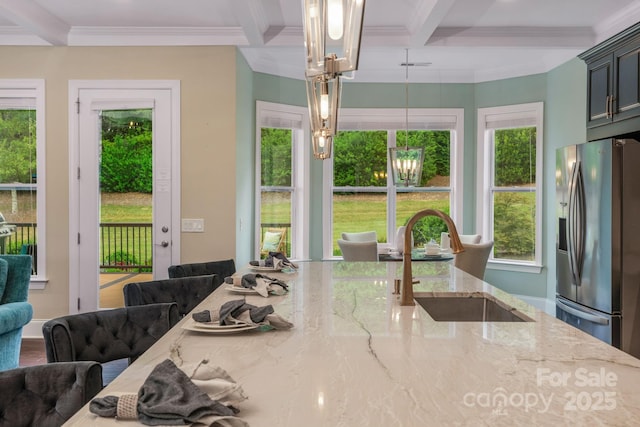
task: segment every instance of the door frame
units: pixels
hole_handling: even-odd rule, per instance
[[[171,128],[170,136],[171,152],[171,201],[172,211],[170,236],[172,248],[171,255],[171,264],[178,264],[180,259],[180,220],[181,216],[180,149],[180,80],[70,80],[68,89],[69,145],[69,314],[97,310],[98,300],[80,302],[80,248],[78,244],[80,221],[80,200],[78,175],[79,165],[79,122],[78,105],[79,91],[85,89],[123,90],[149,89],[170,90]],[[96,292],[100,285],[96,283]],[[165,278],[166,274],[157,278]],[[154,189],[156,183],[154,177]]]

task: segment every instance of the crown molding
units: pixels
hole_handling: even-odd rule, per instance
[[[72,27],[69,36],[69,46],[171,46],[194,45],[236,45],[241,46],[249,44],[246,35],[241,27],[108,27],[81,27]]]

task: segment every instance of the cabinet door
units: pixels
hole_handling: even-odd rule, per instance
[[[615,68],[614,91],[614,121],[621,120],[640,115],[640,94],[639,75],[640,69],[639,65],[640,57],[640,44],[636,42],[617,50],[614,54]]]
[[[587,127],[592,127],[606,124],[611,122],[611,116],[608,105],[609,101],[609,97],[613,92],[612,88],[613,78],[613,55],[609,55],[589,63],[587,66],[587,86],[588,92],[587,97],[588,101],[587,106]]]

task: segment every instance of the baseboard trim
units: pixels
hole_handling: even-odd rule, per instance
[[[42,326],[48,320],[32,319],[28,324],[23,327],[22,337],[27,339],[34,338],[43,339]]]

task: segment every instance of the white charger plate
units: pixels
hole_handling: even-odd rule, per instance
[[[240,286],[228,285],[225,289],[233,293],[244,294],[258,294],[258,293],[255,289],[245,288]]]
[[[182,326],[182,329],[198,332],[213,334],[227,334],[247,331],[250,330],[257,329],[260,325],[221,325],[217,323],[209,323],[195,322],[192,318]]]
[[[249,265],[249,268],[254,271],[261,271],[278,272],[282,270],[281,268],[268,267],[262,266],[257,266]]]

